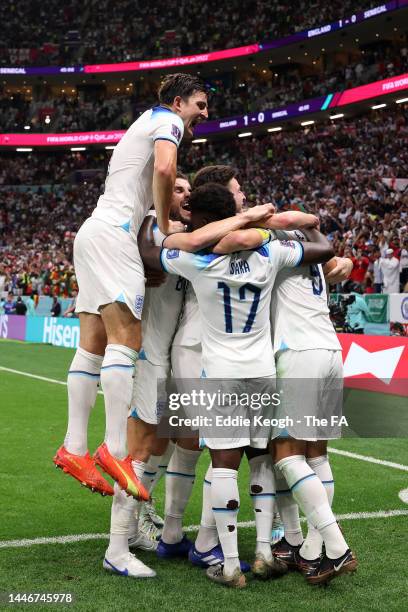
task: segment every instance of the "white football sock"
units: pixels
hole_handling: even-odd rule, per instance
[[[164,454],[160,456],[155,455],[151,455],[146,465],[145,470],[150,477],[149,481],[148,490],[151,493],[166,472],[171,457],[175,448],[175,444],[170,440],[168,447]]]
[[[109,559],[115,559],[129,552],[128,541],[129,527],[131,519],[135,511],[137,502],[132,496],[128,497],[125,491],[121,490],[116,482],[114,485],[114,493],[111,512],[111,524],[109,546],[105,556]]]
[[[307,459],[307,463],[311,467],[322,482],[325,488],[330,506],[332,505],[334,494],[334,483],[333,476],[327,454],[314,458]],[[318,530],[308,521],[308,530],[306,538],[300,550],[301,556],[306,559],[311,560],[318,558],[322,551],[323,540]]]
[[[276,502],[278,509],[284,528],[284,536],[286,540],[290,545],[295,546],[301,545],[303,541],[303,535],[300,522],[299,511],[298,505],[294,499],[285,478],[280,470],[275,467],[276,497]]]
[[[85,455],[88,449],[87,433],[89,417],[96,400],[103,356],[92,354],[79,347],[76,352],[70,367],[67,380],[68,396],[68,425],[64,445],[68,452],[79,455]]]
[[[148,473],[146,473],[146,468],[147,464],[144,462],[136,460],[132,460],[132,468],[139,480],[145,487],[147,489],[149,489],[150,477]],[[136,536],[138,532],[138,528],[139,516],[140,505],[145,502],[137,501],[134,507],[129,524],[128,538],[131,538]]]
[[[267,561],[272,559],[271,540],[271,535],[274,509],[275,505],[275,483],[272,459],[268,453],[264,455],[257,456],[249,460],[250,472],[250,494],[254,508],[256,531],[256,553],[261,553]]]
[[[123,345],[108,344],[105,353],[101,370],[101,382],[104,393],[106,418],[106,428],[105,441],[109,451],[114,456],[121,459],[127,455],[127,426],[128,412],[132,396],[134,367],[138,356],[137,352]]]
[[[286,479],[294,497],[307,518],[321,534],[326,547],[326,553],[329,558],[337,558],[343,555],[347,551],[348,547],[340,530],[330,506],[325,489],[321,481],[307,463],[305,457],[301,455],[296,455],[285,458],[279,461],[276,465],[282,472]]]
[[[190,498],[194,482],[196,465],[202,451],[196,451],[184,449],[176,445],[169,463],[166,475],[166,485],[165,516],[162,534],[162,540],[168,544],[174,544],[179,542],[183,539],[182,522],[185,509]]]
[[[239,507],[239,493],[237,481],[238,471],[225,468],[212,468],[212,474],[211,495],[212,507],[214,514],[219,538],[224,556],[224,571],[225,575],[231,575],[236,568],[240,568],[238,549],[237,526],[237,518]]]
[[[203,488],[202,510],[200,526],[195,543],[196,549],[201,553],[206,552],[218,545],[218,534],[214,514],[212,508],[211,486],[212,482],[212,466],[211,462],[204,477]]]

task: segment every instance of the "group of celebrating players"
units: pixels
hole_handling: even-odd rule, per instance
[[[358,567],[331,509],[335,485],[327,455],[327,438],[339,437],[338,429],[298,428],[302,415],[321,416],[338,404],[342,377],[341,348],[328,315],[325,275],[330,283],[347,279],[353,263],[335,256],[328,240],[318,231],[318,218],[300,211],[276,212],[270,203],[243,210],[245,198],[232,167],[216,165],[198,169],[192,187],[185,175],[177,172],[177,149],[184,135],[192,137],[194,126],[208,117],[206,86],[196,77],[185,73],[166,76],[158,91],[159,105],[140,115],[113,150],[104,190],[92,215],[79,229],[74,244],[74,260],[79,289],[76,309],[80,320],[80,342],[68,374],[68,427],[65,441],[54,456],[54,463],[93,491],[113,496],[110,539],[102,566],[108,571],[135,578],[155,577],[155,571],[136,558],[129,548],[154,549],[163,560],[186,557],[214,582],[236,588],[246,587],[246,571],[261,579],[277,578],[289,570],[299,570],[310,584],[321,584]],[[254,418],[243,419],[237,428],[182,427],[176,435],[163,436],[161,426],[169,420],[168,401],[169,387],[186,396],[195,388],[217,389],[212,411],[216,416],[251,416],[251,406],[241,407],[236,397],[274,397],[279,386],[282,400],[277,407],[269,400],[263,411],[271,423],[260,428]],[[251,565],[239,559],[237,525],[239,506],[238,471],[243,454],[248,458],[256,534],[255,556]],[[212,458],[204,479],[201,525],[194,544],[182,533],[183,514],[191,495],[197,462],[206,447]],[[106,436],[92,458],[88,451],[87,430],[99,383],[103,388],[106,417]],[[165,522],[160,526],[150,504],[153,489],[165,472]],[[271,547],[272,520],[279,509],[285,536]],[[308,520],[308,533],[304,540],[299,519],[299,506]],[[96,465],[115,480],[113,489]],[[187,417],[199,413],[185,407]]]

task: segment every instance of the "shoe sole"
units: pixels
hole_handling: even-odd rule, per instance
[[[84,487],[89,489],[93,493],[99,493],[102,497],[111,496],[115,493],[112,492],[108,492],[101,489],[96,485],[91,484],[88,482],[83,480],[78,476],[70,471],[69,467],[62,461],[54,457],[53,462],[56,468],[60,469],[66,474],[72,477],[76,480]]]
[[[103,569],[108,572],[112,574],[112,575],[119,576],[126,578],[145,579],[149,579],[156,577],[156,574],[150,575],[138,575],[128,574],[126,575],[122,573],[114,571],[114,570],[109,567],[104,566],[103,564]]]
[[[216,584],[230,588],[237,589],[242,589],[247,587],[247,583],[245,578],[243,576],[244,580],[242,582],[241,577],[238,582],[234,583],[230,582],[223,582],[221,579],[220,581],[209,577],[209,581],[210,580]]]
[[[266,580],[279,578],[286,574],[288,570],[288,568],[282,569],[274,568],[267,566],[265,568],[261,568],[257,569],[256,567],[252,566],[251,570],[255,578],[261,580],[266,581]]]
[[[343,565],[339,571],[330,571],[317,577],[306,578],[307,582],[312,585],[326,585],[330,583],[334,579],[341,576],[346,574],[350,574],[354,573],[357,569],[358,563],[356,559],[351,559],[348,563]]]

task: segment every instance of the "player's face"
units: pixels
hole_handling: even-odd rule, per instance
[[[178,109],[178,113],[183,121],[185,129],[185,135],[191,137],[193,136],[193,131],[196,125],[208,119],[208,106],[207,95],[203,92],[196,92],[186,100],[180,98],[176,98],[176,108]]]
[[[242,192],[241,187],[236,178],[232,178],[228,183],[227,187],[234,197],[235,202],[236,206],[236,213],[242,212],[246,198],[245,194]]]
[[[185,223],[190,222],[191,216],[191,212],[186,208],[191,191],[191,187],[189,181],[181,178],[176,178],[173,194],[170,215],[175,220],[180,220]]]

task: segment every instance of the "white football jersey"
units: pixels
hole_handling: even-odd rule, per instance
[[[329,316],[329,309],[327,303],[326,285],[323,270],[320,264],[302,265],[295,270],[287,268],[278,273],[272,293],[271,308],[271,321],[274,353],[286,349],[299,350],[321,349],[342,350]],[[302,232],[296,230],[291,232],[279,231],[275,232],[277,239],[291,239],[296,238],[305,242],[306,238]]]
[[[111,158],[105,183],[105,191],[100,197],[92,215],[112,225],[119,226],[129,232],[135,237],[147,212],[153,204],[152,186],[154,163],[154,143],[158,140],[167,140],[172,142],[178,147],[184,132],[184,125],[182,119],[172,111],[162,106],[158,106],[144,112],[130,127],[116,146]]]
[[[181,276],[166,275],[166,279],[163,284],[158,287],[146,287],[142,318],[142,348],[141,357],[146,359],[154,365],[168,365],[170,361],[170,352],[178,321],[181,313],[186,282]],[[165,236],[159,230],[156,222],[153,227],[154,241],[156,246],[161,246]],[[153,210],[151,215],[155,216]]]
[[[201,318],[197,298],[191,283],[186,282],[187,286],[184,304],[180,321],[173,342],[173,346],[179,346],[184,347],[195,346],[201,343]]]
[[[244,251],[228,255],[220,255],[199,253],[193,254],[177,250],[162,249],[161,257],[163,268],[173,274],[180,274],[190,281],[197,296],[201,317],[202,329],[203,375],[210,378],[240,379],[273,376],[275,372],[272,344],[270,334],[270,301],[271,291],[276,275],[282,267],[299,265],[303,256],[303,246],[298,242],[285,242],[273,241],[253,251]]]

